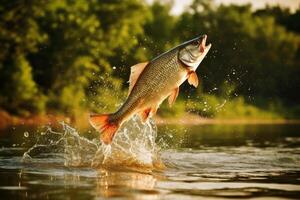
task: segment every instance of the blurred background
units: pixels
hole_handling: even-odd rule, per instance
[[[0,128],[15,124],[40,123],[56,118],[68,119],[72,123],[86,122],[87,112],[110,112],[116,110],[126,98],[130,71],[130,66],[153,59],[154,57],[179,44],[201,34],[208,34],[208,40],[213,46],[197,71],[201,83],[196,89],[185,83],[180,88],[180,95],[172,109],[163,104],[157,115],[161,118],[181,118],[189,114],[200,118],[244,120],[276,120],[299,119],[300,113],[300,1],[272,1],[274,4],[263,4],[270,1],[252,1],[217,1],[205,0],[183,1],[162,1],[114,0],[108,1],[86,0],[79,1],[65,0],[13,0],[2,0],[0,6]]]

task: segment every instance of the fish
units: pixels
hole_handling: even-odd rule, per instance
[[[90,114],[89,121],[92,127],[94,127],[100,134],[100,140],[106,144],[111,144],[117,131],[122,124],[136,114],[138,114],[143,122],[147,122],[148,118],[155,115],[161,103],[167,98],[170,105],[173,105],[179,93],[179,87],[186,79],[190,85],[197,87],[199,83],[197,75],[195,71],[206,55],[211,47],[211,43],[206,46],[207,35],[202,35],[185,42],[158,56],[149,62],[145,62],[137,64],[131,67],[131,71],[129,81],[129,92],[126,100],[116,112],[108,114]]]

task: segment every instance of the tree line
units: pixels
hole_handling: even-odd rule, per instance
[[[63,0],[14,0],[3,0],[0,5],[0,108],[17,115],[52,112],[64,113],[74,116],[88,110],[100,112],[113,111],[126,97],[128,87],[127,83],[131,65],[149,60],[178,44],[205,32],[213,47],[197,71],[201,82],[199,88],[193,89],[186,83],[181,88],[182,98],[189,95],[191,101],[197,101],[202,94],[212,94],[218,97],[228,96],[232,98],[239,96],[244,98],[246,103],[263,108],[270,102],[278,102],[285,106],[299,106],[300,98],[300,37],[299,33],[300,9],[293,13],[289,10],[276,6],[253,11],[250,5],[241,6],[233,5],[217,5],[208,0],[194,0],[190,7],[178,16],[170,15],[171,4],[155,2],[151,5],[139,0],[121,0],[103,1],[83,0],[79,1]]]

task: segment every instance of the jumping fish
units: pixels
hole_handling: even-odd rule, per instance
[[[196,87],[198,86],[198,78],[195,71],[211,47],[211,44],[206,46],[207,35],[203,35],[183,43],[176,47],[160,55],[149,62],[140,63],[131,67],[131,72],[129,82],[129,91],[127,99],[124,103],[115,113],[107,114],[90,114],[90,123],[95,129],[101,133],[100,139],[106,144],[110,144],[111,143],[116,132],[122,124],[124,122],[135,114],[139,114],[143,122],[146,122],[149,116],[153,116],[156,112],[160,104],[168,97],[168,101],[171,106],[174,103],[179,93],[179,86],[188,78],[188,83]]]

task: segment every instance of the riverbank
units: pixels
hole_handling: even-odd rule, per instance
[[[55,114],[33,115],[26,117],[22,117],[14,116],[5,111],[0,110],[0,129],[4,129],[13,126],[43,126],[45,125],[58,126],[60,122],[65,122],[74,125],[79,128],[89,128],[88,117],[88,113],[83,114],[79,119],[72,119],[68,117],[61,115]],[[155,116],[154,119],[158,125],[171,125],[175,124],[186,125],[195,125],[218,124],[300,124],[300,119],[252,119],[254,118],[249,119],[245,119],[241,118],[237,119],[220,119],[204,118],[194,114],[186,113],[180,117],[172,118],[164,118],[160,116]]]
[[[71,123],[71,119],[62,115],[55,115],[51,114],[41,115],[31,115],[27,117],[21,117],[12,115],[7,112],[3,110],[0,110],[0,129],[4,129],[13,126],[23,126],[21,125],[28,126],[33,126],[50,125],[57,126],[60,122],[65,121],[63,122]]]
[[[300,124],[300,119],[252,119],[254,118],[248,119],[242,119],[244,118],[236,119],[220,119],[204,118],[197,115],[186,113],[188,114],[186,114],[179,118],[162,118],[158,116],[156,117],[155,118],[156,123],[162,125],[170,125],[174,124],[189,125],[197,125],[216,124]]]

